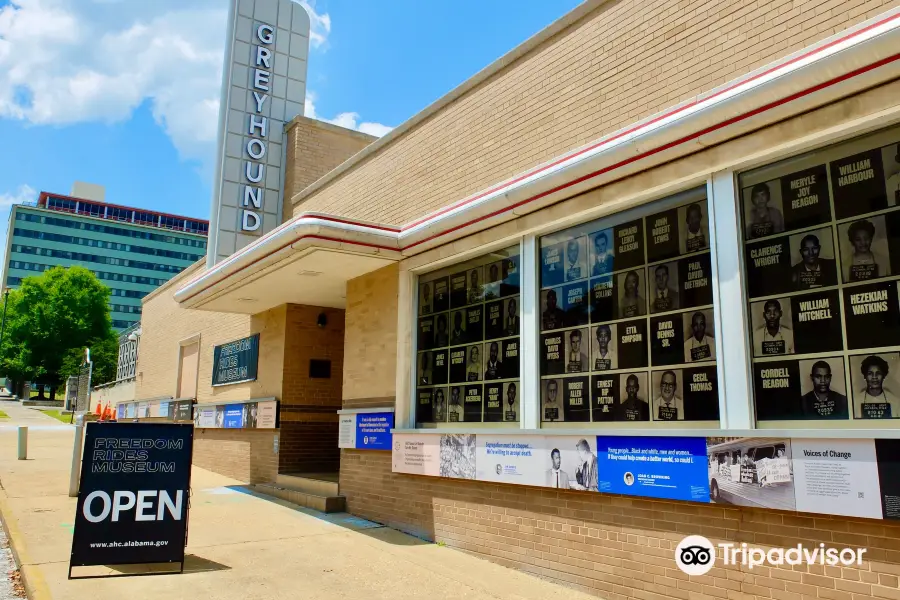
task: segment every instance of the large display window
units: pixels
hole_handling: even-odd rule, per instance
[[[707,426],[718,426],[719,412],[708,211],[705,190],[695,190],[648,205],[641,211],[578,225],[540,238],[540,369],[541,419],[544,426],[556,423],[615,423],[617,427],[630,422],[645,423],[705,422]]]
[[[752,349],[756,415],[758,421],[819,421],[878,420],[882,427],[886,420],[900,418],[900,307],[897,290],[900,283],[900,138],[900,131],[894,129],[857,139],[741,174],[739,178]]]
[[[416,426],[437,426],[442,423],[491,423],[518,427],[521,418],[520,399],[520,249],[516,245],[419,277],[417,295],[416,409]]]

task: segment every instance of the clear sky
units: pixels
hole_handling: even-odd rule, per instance
[[[0,235],[5,235],[9,203],[36,198],[38,190],[68,193],[74,179],[106,185],[107,201],[208,219],[227,0],[0,0]],[[573,0],[512,1],[507,0],[309,0],[313,28],[308,77],[307,115],[382,135],[580,3]]]

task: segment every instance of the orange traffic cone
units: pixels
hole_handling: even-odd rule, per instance
[[[101,403],[98,401],[95,411],[95,413],[99,416],[102,414]]]

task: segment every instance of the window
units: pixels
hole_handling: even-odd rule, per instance
[[[900,131],[893,129],[799,156],[740,175],[739,181],[742,208],[756,411],[758,421],[835,421],[900,418],[900,304],[897,299],[900,282],[900,136]]]
[[[544,425],[568,423],[714,421],[719,419],[710,247],[705,190],[696,190],[652,204],[641,210],[572,227],[540,238],[540,369],[541,419]]]
[[[519,367],[520,329],[520,257],[517,245],[420,277],[418,287],[417,349],[415,366],[416,384],[416,423],[425,426],[451,422],[482,422],[518,424],[520,417]]]

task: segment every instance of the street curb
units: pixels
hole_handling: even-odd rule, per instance
[[[19,571],[28,600],[51,600],[52,596],[50,590],[45,581],[38,565],[32,564],[26,549],[25,539],[19,530],[11,508],[8,503],[5,491],[0,491],[0,522],[7,536],[14,561]]]

